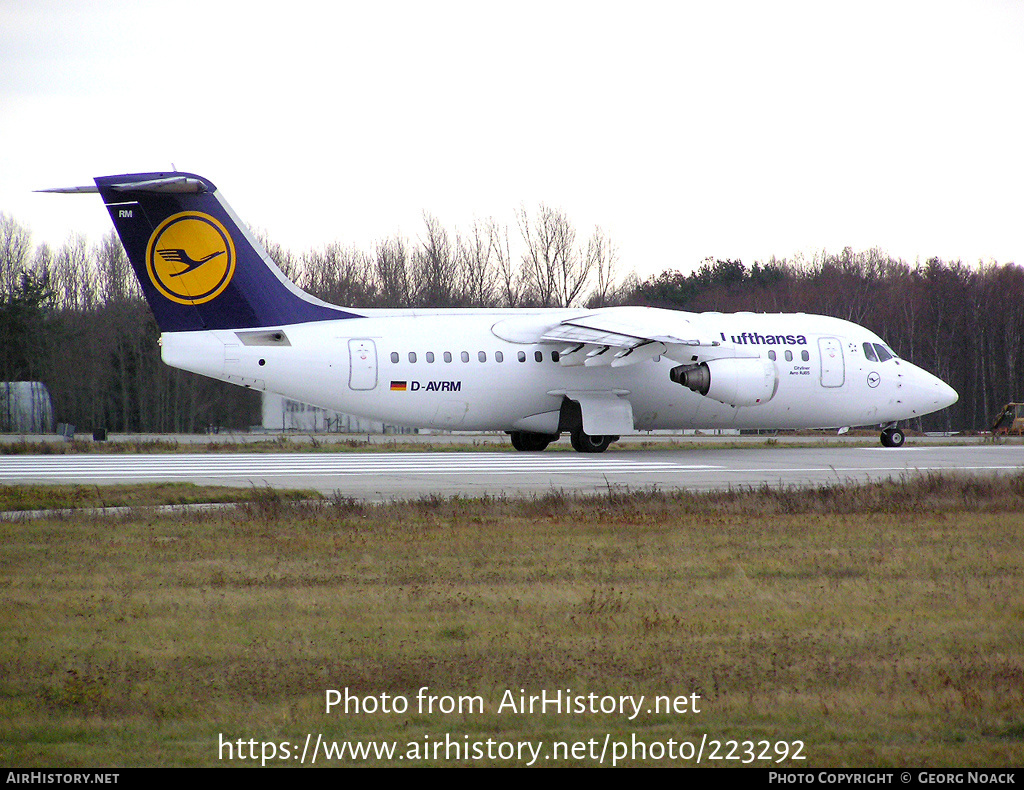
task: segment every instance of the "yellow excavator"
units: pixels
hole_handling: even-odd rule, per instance
[[[992,433],[995,435],[1020,435],[1024,434],[1024,403],[1007,403],[992,425]]]

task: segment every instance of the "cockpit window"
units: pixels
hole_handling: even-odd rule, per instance
[[[895,355],[889,351],[886,347],[880,344],[874,344],[874,348],[877,353],[879,362],[884,362],[894,357]]]
[[[877,362],[878,358],[875,352],[874,348],[870,342],[864,342],[863,345],[864,352],[866,359],[873,362]]]

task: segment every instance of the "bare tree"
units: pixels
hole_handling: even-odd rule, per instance
[[[563,212],[541,204],[532,222],[523,206],[517,214],[518,223],[526,248],[523,256],[525,277],[531,297],[541,306],[571,306],[581,299],[590,276],[590,263],[576,247],[576,231]]]
[[[79,234],[71,236],[57,252],[54,261],[54,271],[51,282],[59,308],[67,310],[81,310],[88,309],[95,305],[101,296],[96,286],[96,278],[92,276],[92,263],[85,237]]]
[[[321,251],[310,251],[302,256],[303,278],[301,282],[303,288],[330,303],[346,306],[371,306],[375,303],[376,290],[374,282],[374,263],[370,256],[354,247],[345,248],[336,243],[327,246]]]
[[[586,266],[594,275],[595,285],[587,301],[590,307],[601,307],[617,303],[620,299],[617,282],[618,252],[610,237],[599,227],[595,227],[594,231],[588,242],[585,255]]]
[[[45,278],[49,279],[54,265],[54,253],[50,246],[45,243],[41,243],[34,251],[32,263],[32,270],[34,275],[38,278]]]
[[[500,261],[502,240],[500,228],[494,220],[474,221],[472,228],[472,235],[468,238],[458,238],[460,268],[464,301],[467,306],[476,307],[485,307],[494,306],[497,296],[498,284],[495,271]]]
[[[18,286],[21,275],[28,265],[31,246],[31,237],[29,231],[21,225],[12,217],[4,213],[0,213],[0,293],[11,294]]]
[[[120,303],[128,300],[141,298],[141,290],[116,231],[112,228],[92,253],[100,272],[102,297],[108,302]]]
[[[397,235],[378,244],[376,254],[376,281],[378,288],[380,306],[397,308],[408,307],[414,303],[410,279],[410,259],[407,241]]]
[[[525,287],[521,264],[517,266],[513,261],[511,253],[507,226],[502,226],[492,217],[485,221],[487,238],[494,257],[496,273],[495,296],[496,303],[513,308],[522,305]]]
[[[426,236],[421,245],[413,254],[414,266],[417,285],[417,303],[424,306],[441,308],[456,306],[460,300],[458,290],[459,261],[457,246],[452,244],[447,231],[433,215],[424,211],[423,216],[426,227]]]

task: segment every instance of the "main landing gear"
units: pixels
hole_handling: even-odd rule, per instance
[[[556,435],[545,434],[522,431],[511,431],[510,436],[512,445],[517,451],[536,452],[543,451],[550,443],[559,437]]]
[[[580,430],[570,433],[571,445],[575,451],[585,453],[597,453],[604,452],[612,443],[621,437],[609,435],[589,435]]]
[[[881,444],[886,447],[895,448],[901,447],[905,441],[905,433],[894,424],[883,428],[880,436]]]
[[[611,443],[619,439],[619,435],[592,435],[584,432],[582,408],[579,403],[565,396],[561,405],[557,430],[551,434],[523,431],[509,431],[514,449],[521,451],[540,451],[546,448],[548,444],[559,439],[562,433],[568,433],[574,450],[583,453],[600,453],[605,451]]]
[[[543,451],[552,441],[556,441],[560,437],[556,434],[545,434],[522,431],[511,431],[510,436],[512,445],[517,451],[532,452]],[[570,432],[570,438],[573,449],[578,452],[589,453],[599,453],[605,451],[611,443],[619,439],[619,436],[603,435],[588,435],[579,430]]]

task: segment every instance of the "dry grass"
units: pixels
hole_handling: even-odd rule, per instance
[[[249,501],[254,498],[265,499],[268,495],[266,491],[225,486],[202,486],[189,483],[159,483],[105,486],[73,484],[65,485],[26,484],[22,485],[0,485],[0,512],[47,510],[128,507],[144,507],[217,503],[236,503]],[[287,499],[317,498],[321,495],[312,491],[290,491],[276,495]]]
[[[804,740],[808,766],[1012,766],[1024,763],[1024,475],[988,480],[932,475],[895,482],[804,491],[767,489],[704,494],[614,491],[595,497],[546,496],[526,500],[438,498],[376,506],[347,500],[291,502],[269,491],[238,507],[186,519],[141,512],[110,518],[93,514],[0,525],[0,764],[26,766],[217,765],[217,737],[302,742],[307,732],[335,739],[474,737],[546,741],[615,737],[657,740],[694,738]],[[561,688],[580,693],[702,695],[700,715],[585,716],[496,714],[503,690],[552,691]],[[323,711],[325,689],[349,687],[354,693],[414,695],[424,685],[439,694],[480,694],[489,704],[484,714],[347,716]]]
[[[284,434],[259,438],[255,435],[242,434],[237,440],[228,437],[202,442],[179,441],[175,439],[123,439],[100,442],[78,439],[67,441],[20,441],[0,442],[0,455],[56,455],[97,454],[126,455],[160,453],[207,453],[220,454],[243,453],[319,452],[330,453],[355,452],[444,452],[505,449],[512,451],[511,444],[502,436],[494,435],[477,438],[469,436],[457,441],[444,440],[436,442],[423,438],[410,441],[402,438],[368,440],[357,437],[339,439],[336,435]],[[553,445],[552,449],[570,449],[567,441],[560,447]]]

